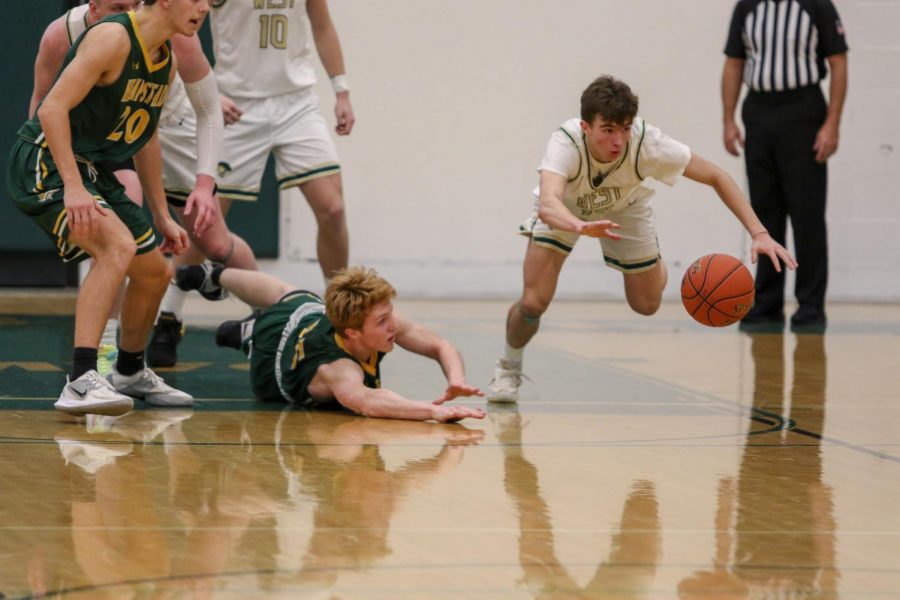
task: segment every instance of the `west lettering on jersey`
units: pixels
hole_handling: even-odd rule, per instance
[[[581,216],[586,217],[597,212],[604,212],[610,209],[621,196],[621,188],[617,187],[610,187],[606,188],[599,188],[591,191],[578,197],[576,204],[581,213]]]
[[[146,104],[151,107],[155,108],[162,107],[168,94],[168,85],[150,82],[140,78],[131,78],[128,82],[120,102],[125,103],[132,102]]]
[[[293,9],[295,5],[295,0],[254,0],[254,9]]]

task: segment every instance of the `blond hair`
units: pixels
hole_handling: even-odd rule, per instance
[[[366,317],[373,306],[390,300],[396,296],[396,290],[373,269],[359,266],[351,266],[336,272],[326,290],[325,295],[326,315],[340,334],[347,328],[361,329]]]

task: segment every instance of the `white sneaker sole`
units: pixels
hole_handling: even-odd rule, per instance
[[[54,404],[55,409],[64,413],[76,416],[82,416],[88,414],[93,414],[111,416],[118,416],[123,415],[133,410],[134,405],[133,401],[129,399],[113,400],[102,402],[75,401],[66,399],[59,399]]]
[[[175,399],[155,398],[152,396],[146,396],[148,397],[138,398],[142,400],[148,405],[160,407],[188,407],[192,406],[194,401],[193,398]]]

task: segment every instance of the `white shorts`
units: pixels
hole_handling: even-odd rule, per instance
[[[159,127],[159,137],[162,153],[164,186],[169,205],[183,207],[196,182],[197,162],[196,127],[196,117],[191,105],[185,101],[182,106],[178,107],[171,116],[161,121]]]
[[[274,153],[276,177],[280,189],[301,185],[311,180],[340,172],[338,154],[327,125],[318,110],[318,100],[313,90],[258,99],[234,99],[244,113],[237,123],[225,127],[223,146],[218,173],[218,190],[220,196],[238,200],[255,200],[259,193],[261,180],[269,154]]]
[[[622,227],[616,231],[623,239],[598,238],[606,264],[612,268],[625,273],[637,273],[649,270],[659,261],[660,256],[652,206],[648,203],[638,203],[625,209],[605,214],[602,218],[611,220]],[[538,215],[536,200],[533,214],[519,226],[519,233],[532,238],[535,244],[568,256],[581,236],[576,233],[554,229],[542,221]]]

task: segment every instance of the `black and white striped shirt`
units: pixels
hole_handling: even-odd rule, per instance
[[[775,92],[800,88],[816,84],[827,75],[825,57],[847,52],[844,31],[837,12],[831,0],[740,0],[734,10],[725,49],[726,56],[745,60],[744,81],[752,91]]]

